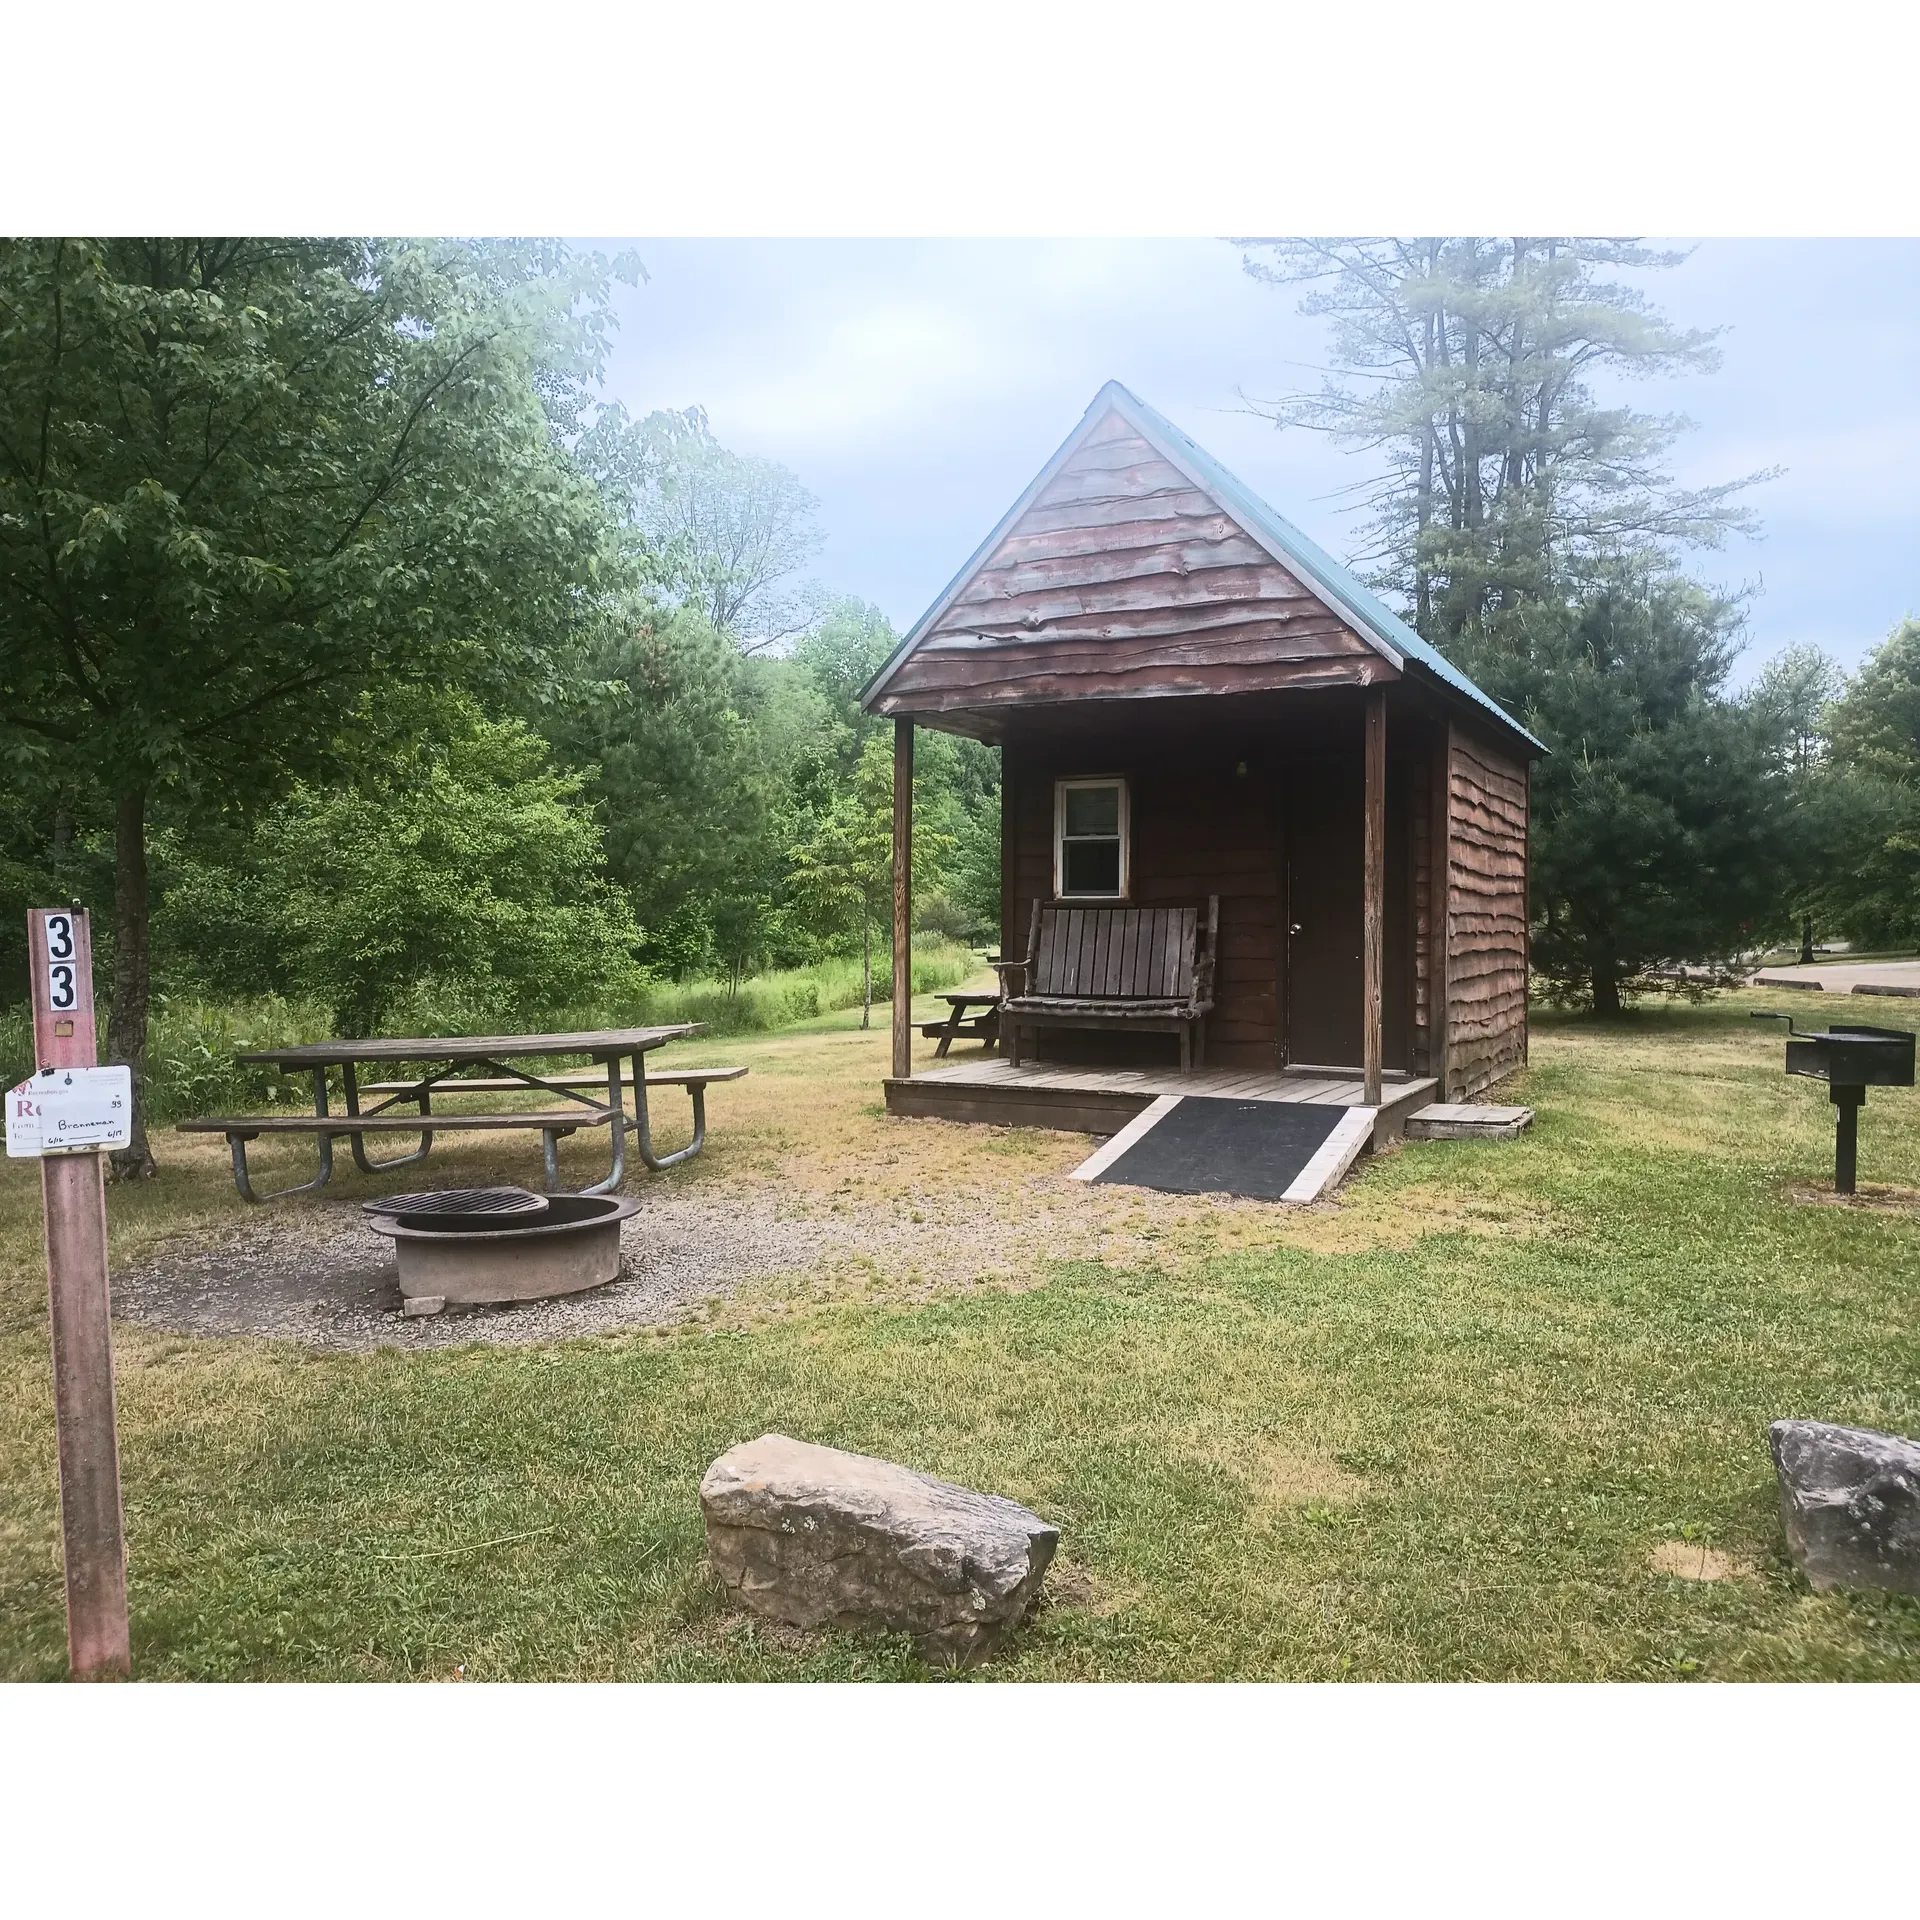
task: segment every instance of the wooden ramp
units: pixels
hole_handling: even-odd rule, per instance
[[[1334,1188],[1371,1140],[1375,1109],[1299,1102],[1162,1095],[1070,1175],[1075,1180],[1147,1187],[1162,1192],[1220,1194],[1301,1204],[1317,1200]]]
[[[1272,1102],[1352,1109],[1365,1109],[1364,1088],[1357,1069],[1304,1067],[1268,1069],[1207,1068],[1194,1071],[1011,1064],[993,1057],[884,1083],[889,1114],[995,1125],[1051,1128],[1110,1136],[1118,1133],[1156,1101],[1168,1097]],[[1434,1077],[1387,1073],[1367,1145],[1378,1145],[1402,1135],[1407,1115],[1432,1102],[1438,1083]]]

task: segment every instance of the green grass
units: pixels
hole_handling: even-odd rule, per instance
[[[1750,1006],[1800,1002],[1742,993],[1702,1007],[1647,1009],[1613,1026],[1543,1016],[1519,1093],[1540,1118],[1518,1143],[1414,1145],[1368,1165],[1332,1211],[1200,1211],[1099,1190],[1136,1230],[1134,1255],[1060,1262],[1037,1250],[1011,1283],[920,1289],[887,1272],[798,1292],[768,1284],[686,1328],[546,1346],[324,1357],[265,1342],[175,1338],[122,1326],[117,1337],[137,1674],[155,1678],[910,1678],[924,1671],[902,1642],[774,1638],[728,1610],[705,1568],[696,1482],[715,1453],[769,1428],[879,1454],[1028,1501],[1064,1528],[1056,1600],[983,1679],[1887,1679],[1920,1677],[1920,1601],[1870,1593],[1813,1595],[1783,1559],[1766,1440],[1768,1419],[1801,1414],[1920,1432],[1920,1214],[1805,1203],[1792,1190],[1831,1177],[1831,1119],[1821,1088],[1783,1078],[1777,1033],[1748,1024]],[[843,1013],[810,1033],[702,1048],[756,1064],[736,1106],[716,1098],[713,1148],[686,1173],[722,1194],[772,1179],[876,1208],[955,1187],[1016,1209],[1084,1150],[1078,1141],[878,1118],[885,1034],[859,1035]],[[0,1677],[52,1677],[64,1668],[57,1509],[36,1182],[14,1165],[0,1185]],[[236,1210],[214,1151],[169,1140],[163,1179],[111,1199],[118,1258]],[[1860,1129],[1863,1179],[1920,1189],[1920,1094],[1874,1093]],[[1716,1547],[1734,1577],[1701,1583],[1656,1571],[1650,1556],[1677,1539]]]

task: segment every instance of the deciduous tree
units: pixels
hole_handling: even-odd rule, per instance
[[[538,678],[551,640],[578,619],[604,548],[604,502],[564,451],[610,320],[606,265],[562,250],[353,241],[173,240],[12,241],[0,246],[0,748],[12,777],[57,805],[106,816],[115,842],[110,1053],[139,1069],[145,1052],[149,977],[147,837],[156,815],[260,804],[298,774],[320,778],[358,700],[383,683]],[[151,1167],[142,1120],[120,1170]]]
[[[1920,618],[1902,621],[1866,662],[1825,716],[1833,794],[1830,799],[1832,856],[1815,898],[1822,915],[1861,946],[1920,947]]]
[[[602,877],[602,837],[577,775],[552,769],[544,742],[520,721],[488,721],[464,703],[454,703],[433,733],[417,733],[347,785],[298,785],[255,820],[241,845],[218,865],[189,859],[169,892],[160,923],[214,989],[241,996],[267,988],[323,1001],[342,1037],[377,1033],[397,1007],[438,1006],[440,1020],[520,1021],[637,990],[636,929],[624,897]]]
[[[703,407],[654,412],[636,425],[616,403],[604,408],[581,443],[581,456],[656,551],[670,560],[685,598],[745,652],[756,652],[803,632],[821,612],[821,595],[798,576],[823,544],[816,498],[789,469],[772,460],[736,454],[716,440]]]

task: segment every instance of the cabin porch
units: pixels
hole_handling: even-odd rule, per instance
[[[1337,1067],[1296,1066],[1283,1068],[1211,1067],[1182,1073],[1176,1069],[1044,1063],[1012,1065],[1002,1058],[988,1057],[907,1077],[890,1077],[884,1085],[888,1113],[900,1117],[940,1118],[966,1123],[1049,1128],[1100,1135],[1113,1135],[1162,1095],[1279,1102],[1359,1108],[1368,1104],[1360,1070]],[[1408,1117],[1439,1097],[1435,1076],[1385,1070],[1371,1141],[1375,1148],[1403,1135]]]

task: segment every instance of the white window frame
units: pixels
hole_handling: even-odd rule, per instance
[[[1126,901],[1131,898],[1131,834],[1129,782],[1122,776],[1104,775],[1058,779],[1055,784],[1053,852],[1054,899],[1094,902]],[[1065,889],[1066,799],[1069,790],[1108,787],[1118,788],[1119,888],[1117,893],[1070,894]]]

